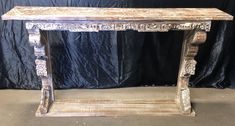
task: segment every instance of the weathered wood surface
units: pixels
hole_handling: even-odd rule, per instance
[[[55,21],[63,20],[61,21],[68,20],[114,20],[116,21],[133,20],[137,21],[142,20],[162,20],[167,21],[171,20],[178,21],[187,21],[192,20],[196,21],[221,20],[232,20],[233,18],[232,16],[218,9],[214,8],[156,8],[152,9],[148,8],[104,8],[82,7],[39,7],[21,6],[17,6],[2,16],[2,20],[57,20]]]
[[[198,31],[195,29],[196,30],[186,31],[185,32],[184,39],[183,41],[181,53],[181,57],[179,69],[177,84],[177,96],[176,100],[178,105],[183,113],[186,114],[190,114],[192,109],[190,99],[190,92],[188,87],[189,83],[190,76],[195,74],[196,64],[197,63],[195,59],[194,58],[197,54],[198,53],[199,45],[205,42],[207,37],[207,35],[205,31]]]
[[[36,71],[37,75],[41,78],[42,85],[41,94],[41,98],[39,107],[40,113],[45,114],[48,112],[51,105],[54,100],[55,100],[54,95],[54,91],[52,79],[51,57],[50,54],[50,45],[46,40],[42,39],[41,38],[41,33],[43,33],[38,30],[40,29],[28,29],[29,37],[29,43],[33,43],[35,44],[34,49],[34,54],[36,57],[35,61],[36,67]]]
[[[62,116],[118,116],[141,115],[159,116],[174,115],[182,115],[181,111],[175,100],[175,88],[159,87],[135,87],[133,88],[106,89],[82,89],[70,90],[70,93],[62,92],[64,93],[57,94],[57,100],[52,104],[50,109],[47,114],[41,114],[39,109],[35,116],[50,116],[48,117],[55,116],[55,117]]]
[[[11,10],[2,16],[2,20],[26,20],[26,28],[29,33],[29,41],[32,46],[34,46],[34,53],[36,57],[35,61],[36,65],[37,75],[41,77],[42,83],[41,101],[36,116],[112,116],[135,115],[173,115],[177,114],[188,115],[193,115],[190,99],[190,92],[188,86],[190,76],[195,74],[195,70],[196,62],[194,58],[197,54],[198,50],[198,46],[206,41],[206,32],[210,31],[211,24],[211,20],[233,20],[232,16],[214,8],[209,9],[205,8],[175,8],[153,9],[121,8],[97,8],[75,7],[16,7]],[[177,93],[173,92],[161,92],[161,88],[149,89],[146,93],[146,88],[95,90],[91,90],[87,91],[92,95],[87,94],[85,95],[80,92],[71,95],[76,97],[64,97],[58,96],[57,100],[54,99],[50,53],[50,44],[44,40],[41,40],[40,34],[46,30],[67,30],[73,32],[116,31],[124,31],[129,29],[141,32],[165,32],[171,30],[185,30],[185,34],[182,51],[179,71],[177,83]]]

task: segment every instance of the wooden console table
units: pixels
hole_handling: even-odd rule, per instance
[[[27,29],[29,34],[29,42],[34,47],[34,51],[37,75],[41,77],[42,82],[41,99],[39,107],[36,116],[110,116],[133,115],[173,115],[177,114],[186,115],[193,115],[194,113],[191,107],[190,96],[190,92],[188,86],[189,79],[191,75],[194,75],[196,62],[194,59],[198,51],[198,46],[206,41],[206,32],[210,31],[211,23],[212,20],[232,20],[234,17],[214,8],[167,8],[161,9],[113,8],[98,8],[76,7],[29,7],[17,6],[2,16],[2,20],[25,20]],[[170,30],[183,30],[185,31],[180,64],[178,75],[176,97],[169,100],[167,95],[161,99],[144,100],[146,98],[138,99],[114,99],[110,100],[109,98],[92,101],[87,100],[85,103],[78,99],[73,99],[73,103],[67,104],[69,101],[55,99],[52,78],[52,72],[50,52],[50,43],[40,40],[40,30],[67,30],[71,32],[87,32],[110,31],[116,31],[135,30],[141,32],[166,32]],[[61,106],[62,103],[62,108],[58,108],[59,104]]]

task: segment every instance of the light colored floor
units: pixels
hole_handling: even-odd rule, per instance
[[[218,89],[208,89],[202,88],[200,89],[191,89],[191,95],[194,108],[197,114],[196,117],[174,116],[167,117],[151,116],[139,116],[117,117],[65,117],[67,118],[61,117],[57,118],[53,117],[47,118],[41,118],[35,117],[35,112],[38,106],[39,101],[40,97],[40,91],[36,90],[0,90],[0,126],[235,126],[235,90],[229,89],[220,90]],[[74,90],[60,90],[56,92],[57,96],[69,95],[69,92],[74,92]]]

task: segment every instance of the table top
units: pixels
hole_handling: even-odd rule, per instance
[[[105,8],[83,7],[44,7],[22,6],[17,6],[12,9],[2,16],[2,20],[33,20],[31,21],[38,20],[66,20],[91,20],[89,21],[96,20],[101,20],[106,21],[110,20],[119,21],[145,21],[149,20],[164,21],[196,21],[219,20],[233,20],[233,16],[230,15],[218,9],[214,8]]]

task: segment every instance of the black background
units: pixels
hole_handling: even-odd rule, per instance
[[[170,86],[175,85],[177,76],[181,47],[183,36],[183,32],[171,31],[167,33],[139,33],[135,31],[117,32],[81,33],[72,33],[65,31],[59,32],[57,31],[43,32],[49,36],[44,38],[51,44],[53,73],[55,86],[57,88],[106,88],[149,85],[166,85]],[[213,87],[218,88],[235,87],[235,32],[235,21],[213,21],[211,31],[208,35],[207,42],[201,46],[196,59],[198,61],[196,73],[190,80],[191,87]],[[11,88],[36,89],[40,89],[40,80],[36,75],[33,51],[33,48],[29,46],[28,39],[28,34],[22,21],[0,21],[0,88]],[[0,0],[0,16],[17,5],[32,6],[56,6],[109,7],[154,8],[176,8],[180,7],[195,8],[218,8],[230,14],[235,15],[235,0],[141,0]]]

